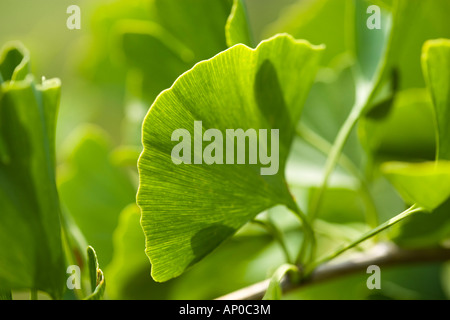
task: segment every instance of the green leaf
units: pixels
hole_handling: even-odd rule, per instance
[[[130,74],[133,80],[128,89],[139,99],[152,103],[159,93],[170,86],[180,74],[186,71],[199,61],[210,58],[219,52],[227,48],[225,36],[225,26],[232,7],[232,0],[220,0],[216,1],[204,0],[154,0],[149,5],[149,19],[129,20],[122,20],[116,24],[114,33],[118,41],[118,47],[123,60],[134,72]],[[232,35],[241,34],[240,25],[232,28]],[[240,8],[235,23],[242,23],[242,13]]]
[[[438,207],[450,197],[450,162],[444,161],[439,162],[411,163],[392,162],[384,164],[381,169],[382,171],[408,204],[416,204],[430,211],[432,211]]]
[[[232,10],[226,24],[225,29],[227,45],[230,47],[236,44],[244,44],[250,47],[253,47],[253,43],[249,27],[246,9],[243,0],[234,0]]]
[[[395,97],[390,108],[388,115],[383,118],[379,119],[371,117],[365,117],[359,122],[358,133],[361,143],[366,150],[375,157],[376,160],[396,160],[417,159],[434,160],[435,156],[435,139],[432,102],[428,93],[425,89],[418,89],[414,88],[398,92]]]
[[[428,87],[432,97],[435,110],[437,147],[436,148],[436,159],[450,160],[450,40],[445,39],[427,41],[423,47],[422,62],[424,73]]]
[[[384,10],[380,8],[378,17],[376,12],[373,13],[373,19],[379,19],[379,28],[370,29],[368,26],[372,18],[367,12],[368,8],[374,3],[370,0],[354,0],[354,49],[357,63],[355,72],[356,88],[356,103],[359,108],[366,108],[378,86],[381,78],[385,71],[387,61],[389,58],[389,50],[390,38],[394,32],[392,30],[392,13]]]
[[[130,72],[131,77],[136,79],[132,81],[130,91],[139,98],[152,102],[157,95],[163,90],[167,88],[179,75],[193,65],[194,53],[180,41],[173,36],[166,30],[158,24],[150,21],[129,20],[125,20],[118,23],[115,28],[115,32],[117,35],[117,45],[120,49],[121,57],[130,70],[135,72]]]
[[[151,3],[150,8],[151,20],[159,24],[176,38],[183,43],[195,53],[195,60],[197,61],[209,58],[216,54],[219,48],[226,48],[226,41],[224,29],[232,8],[232,0],[220,0],[216,1],[204,0],[187,0],[183,1],[175,0],[156,0]]]
[[[271,279],[267,290],[262,300],[280,300],[282,296],[281,282],[284,278],[288,274],[297,278],[299,277],[299,270],[297,266],[289,264],[286,264],[279,267],[275,272]]]
[[[88,246],[87,250],[89,271],[91,288],[92,293],[87,297],[83,300],[103,300],[104,292],[105,294],[106,284],[103,272],[99,267],[97,255],[93,247]]]
[[[73,219],[84,235],[89,244],[96,247],[102,254],[100,261],[101,265],[106,265],[111,261],[113,248],[113,233],[117,225],[119,215],[123,208],[135,199],[136,189],[123,170],[115,165],[114,160],[111,156],[111,141],[103,130],[93,125],[85,125],[78,128],[65,143],[65,147],[71,151],[59,169],[58,186],[61,199]]]
[[[393,44],[392,52],[396,52],[395,67],[399,72],[400,80],[399,89],[424,87],[425,83],[421,66],[418,62],[422,52],[424,43],[428,40],[443,38],[450,38],[450,29],[448,26],[448,14],[450,7],[450,2],[446,0],[423,1],[419,0],[396,0],[402,8],[402,12],[399,17],[399,23],[393,28],[397,30],[396,37],[392,42]]]
[[[142,210],[142,223],[147,243],[146,251],[152,263],[152,275],[156,281],[166,281],[183,273],[185,269],[199,261],[248,221],[265,209],[281,204],[295,209],[295,204],[287,189],[283,175],[286,160],[303,104],[314,77],[318,64],[320,49],[286,35],[281,35],[261,43],[254,51],[243,45],[235,46],[219,54],[210,60],[198,64],[191,70],[179,78],[171,88],[160,95],[151,108],[144,122],[143,131],[144,150],[139,160],[140,184],[138,195],[138,204]],[[215,128],[223,132],[227,129],[279,129],[279,171],[274,175],[261,175],[262,163],[242,165],[203,164],[199,165],[173,164],[171,155],[174,144],[171,139],[174,130],[182,128],[191,131],[196,120],[202,120],[202,135],[205,129]]]
[[[314,44],[325,44],[326,48],[321,63],[324,65],[330,65],[337,56],[348,51],[345,41],[346,29],[346,13],[351,5],[351,1],[345,0],[319,0],[317,1],[298,1],[284,11],[276,22],[268,28],[266,35],[274,35],[275,33],[286,32],[299,39],[304,39]]]
[[[421,212],[416,214],[412,217],[401,224],[394,228],[390,234],[391,239],[399,245],[404,247],[423,248],[428,248],[441,245],[445,240],[450,238],[450,218],[449,214],[450,204],[450,199],[446,199],[448,200],[435,209],[431,215],[429,213]]]
[[[204,259],[201,264],[185,273],[181,276],[165,283],[156,283],[150,276],[151,267],[145,252],[145,238],[140,225],[140,208],[133,204],[128,206],[122,211],[119,224],[114,234],[114,259],[105,271],[108,282],[107,294],[109,298],[114,299],[138,300],[145,299],[213,299],[243,287],[265,279],[268,271],[277,266],[277,262],[282,258],[279,248],[263,230],[255,235],[241,230],[239,234],[227,241],[221,249],[216,251]],[[203,280],[206,278],[215,278],[214,282]],[[229,268],[229,263],[233,259],[233,268]]]
[[[158,298],[153,292],[157,292],[160,297],[162,296],[161,289],[156,287],[154,282],[149,275],[150,271],[150,266],[145,251],[145,238],[140,225],[140,208],[135,204],[130,204],[121,212],[118,225],[114,233],[114,253],[112,261],[106,268],[105,273],[108,278],[108,297],[112,299],[140,299],[145,291],[145,298],[152,299]]]
[[[323,138],[331,144],[334,140],[349,114],[355,101],[355,87],[352,69],[353,65],[351,61],[346,57],[342,57],[338,66],[333,71],[329,70],[319,72],[318,76],[308,96],[301,119],[301,124],[300,129],[305,127]],[[360,160],[363,153],[355,129],[349,137],[343,152],[352,159],[356,163]]]
[[[14,289],[30,289],[46,291],[54,298],[61,297],[64,286],[64,259],[61,240],[60,209],[55,180],[55,158],[54,147],[56,119],[60,93],[60,83],[58,79],[47,80],[40,84],[36,84],[31,75],[24,77],[28,64],[28,53],[20,46],[10,46],[5,48],[1,55],[6,58],[1,63],[2,77],[4,81],[0,87],[0,139],[2,147],[0,166],[0,206],[2,211],[0,216],[0,282],[2,287]]]
[[[11,42],[4,47],[1,52],[0,59],[0,84],[7,81],[17,81],[24,80],[26,76],[30,73],[30,59],[28,51],[20,42]]]

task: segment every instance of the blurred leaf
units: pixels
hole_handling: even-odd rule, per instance
[[[420,62],[420,59],[424,42],[431,39],[446,38],[450,38],[450,29],[448,21],[448,13],[450,10],[450,2],[446,0],[423,1],[419,0],[396,0],[403,8],[403,12],[400,17],[401,23],[395,27],[397,35],[393,42],[394,46],[393,51],[397,53],[394,65],[398,69],[400,77],[400,89],[425,87],[425,83]]]
[[[437,147],[436,154],[436,159],[450,160],[450,40],[440,39],[442,40],[434,40],[426,42],[423,49],[422,61],[425,77],[432,97],[435,110],[435,118],[437,123],[436,130]]]
[[[368,8],[374,3],[370,0],[354,0],[354,19],[355,23],[353,27],[354,33],[354,40],[353,44],[356,58],[355,78],[356,84],[356,105],[360,108],[367,107],[367,103],[371,102],[383,75],[386,71],[387,62],[390,58],[390,39],[395,33],[392,28],[393,13],[380,9],[379,12],[379,17],[374,17],[380,19],[379,24],[379,28],[370,29],[368,26],[370,16],[367,12]]]
[[[433,160],[435,153],[435,141],[432,104],[428,93],[423,89],[410,89],[399,92],[394,99],[393,104],[389,113],[386,117],[379,119],[371,117],[364,117],[359,123],[358,132],[362,146],[377,159],[399,160],[412,159],[422,159]]]
[[[103,272],[99,267],[98,258],[97,260],[97,255],[93,247],[89,246],[87,249],[88,260],[91,288],[92,293],[87,297],[83,300],[102,300],[105,292],[106,284]]]
[[[128,166],[132,167],[136,167],[139,156],[143,148],[139,148],[135,146],[121,146],[115,149],[114,149],[111,155],[111,161],[113,165],[120,167]]]
[[[114,36],[114,27],[118,21],[125,19],[148,20],[150,16],[149,9],[149,1],[135,0],[120,0],[116,1],[104,1],[97,7],[91,15],[92,23],[92,30],[89,34],[89,43],[88,50],[82,60],[80,66],[86,78],[96,83],[97,86],[104,85],[108,85],[110,89],[117,89],[123,87],[126,77],[126,68],[113,62],[114,52],[117,48],[112,40]]]
[[[262,43],[254,51],[243,45],[235,46],[208,61],[201,63],[178,79],[171,89],[163,92],[152,106],[145,120],[143,132],[144,150],[139,161],[140,187],[138,194],[138,203],[142,210],[142,225],[147,238],[147,252],[153,265],[152,274],[157,281],[166,281],[183,273],[185,269],[199,261],[244,224],[265,209],[281,203],[296,210],[283,178],[286,159],[293,137],[295,124],[299,118],[303,104],[317,69],[320,48],[313,48],[307,42],[297,41],[288,36],[278,36]],[[228,128],[243,129],[282,128],[279,138],[279,172],[275,175],[260,175],[261,163],[253,165],[176,165],[172,162],[171,153],[174,144],[171,140],[172,132],[180,128],[191,129],[198,118],[203,121],[202,133],[206,128],[215,128],[223,132]]]
[[[280,300],[282,296],[281,283],[286,274],[293,275],[297,278],[299,278],[299,268],[294,265],[286,264],[279,267],[275,272],[270,281],[269,285],[265,294],[262,300]]]
[[[226,40],[228,47],[230,47],[236,44],[244,44],[250,47],[253,47],[253,43],[250,32],[248,22],[247,14],[246,10],[245,5],[242,0],[234,0],[232,10],[225,27],[226,36]]]
[[[169,87],[182,73],[186,71],[199,61],[210,58],[227,47],[225,37],[225,26],[232,7],[232,0],[219,0],[215,1],[205,0],[157,0],[149,2],[149,19],[129,20],[119,21],[116,25],[115,33],[119,40],[119,49],[127,65],[138,72],[136,81],[141,84],[128,89],[138,98],[142,99],[147,103],[151,103],[161,91]],[[240,9],[237,22],[242,21],[241,11]],[[235,27],[232,32],[240,30]]]
[[[219,0],[215,1],[205,0],[187,0],[183,1],[175,0],[153,0],[150,8],[151,20],[159,24],[176,38],[183,43],[195,53],[194,61],[198,61],[210,58],[226,47],[225,33],[224,29],[232,7],[233,0]]]
[[[140,220],[140,211],[138,205],[132,204],[126,207],[120,214],[119,221],[117,228],[114,232],[114,254],[111,262],[105,271],[108,278],[108,296],[112,299],[158,299],[163,297],[163,290],[161,285],[154,283],[150,275],[150,267],[148,258],[145,254],[145,237],[139,222]],[[140,277],[136,282],[135,279],[139,276]]]
[[[351,5],[351,2],[347,0],[319,0],[317,1],[299,1],[287,8],[275,23],[268,28],[266,34],[271,35],[282,32],[286,32],[299,39],[304,39],[314,44],[325,44],[326,48],[321,63],[328,66],[334,58],[348,50],[345,43],[346,31],[346,13]]]
[[[28,52],[20,45],[11,44],[2,50],[0,64],[3,82],[0,87],[0,140],[2,145],[0,167],[0,206],[2,211],[0,217],[0,287],[12,289],[32,289],[45,291],[55,298],[61,297],[64,285],[64,260],[61,241],[60,208],[56,187],[54,170],[55,162],[54,144],[56,121],[60,92],[60,81],[56,79],[45,81],[41,84],[35,84],[32,75],[24,75],[28,71],[29,57]]]
[[[355,102],[355,89],[354,78],[352,70],[353,66],[353,62],[345,55],[340,58],[335,69],[326,69],[319,72],[318,76],[308,96],[301,119],[301,123],[323,138],[331,144],[335,139],[340,129],[345,122]],[[361,148],[355,129],[348,139],[343,153],[350,158],[357,166],[364,154]],[[314,145],[318,144],[315,141]]]
[[[323,154],[313,146],[303,141],[299,138],[295,138],[293,143],[286,167],[286,180],[290,186],[310,188],[316,188],[320,185],[324,170],[324,165],[326,161],[326,155]],[[357,190],[359,183],[356,178],[351,176],[340,167],[338,167],[331,177],[329,185],[330,187],[343,188],[353,190]],[[303,201],[299,201],[299,203],[306,203]]]
[[[124,59],[129,68],[138,70],[140,74],[130,74],[136,78],[135,82],[136,87],[132,88],[133,92],[138,98],[142,98],[146,101],[151,102],[163,90],[170,86],[173,81],[193,64],[193,58],[194,54],[191,50],[156,23],[148,21],[130,21],[126,20],[116,24],[116,33],[118,34],[119,44]]]
[[[110,155],[111,146],[108,138],[104,132],[93,125],[80,127],[64,145],[71,151],[69,157],[59,169],[59,176],[58,183],[61,200],[65,205],[89,244],[96,247],[102,254],[100,258],[101,264],[106,266],[112,258],[112,235],[117,225],[120,212],[124,207],[135,199],[135,190],[130,180],[120,168],[114,165]]]
[[[323,203],[318,214],[321,218],[330,222],[340,223],[359,222],[365,222],[365,212],[368,210],[360,194],[358,189],[354,190],[347,188],[340,188],[336,186],[328,188],[323,197]]]
[[[18,81],[25,80],[26,76],[30,73],[30,63],[29,54],[26,48],[19,42],[11,42],[2,49],[0,59],[0,83],[11,81]]]
[[[438,207],[448,199],[450,195],[450,162],[444,161],[433,163],[435,162],[420,163],[403,163],[397,162],[387,163],[382,166],[381,170],[395,187],[407,204],[416,204],[430,211],[432,211]]]
[[[450,238],[450,217],[449,213],[450,207],[450,199],[448,199],[434,210],[432,214],[419,212],[407,220],[395,227],[390,234],[391,238],[398,244],[405,247],[412,247],[417,248],[421,247],[426,248],[441,245],[444,240]]]

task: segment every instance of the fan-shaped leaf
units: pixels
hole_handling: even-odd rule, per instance
[[[138,203],[142,210],[142,224],[146,237],[148,254],[152,263],[152,275],[156,281],[166,281],[181,274],[185,269],[199,261],[244,224],[265,209],[281,203],[294,209],[293,200],[287,189],[284,177],[284,168],[298,118],[317,69],[320,49],[286,35],[281,35],[261,43],[254,51],[243,45],[235,46],[219,54],[210,60],[199,63],[191,70],[180,77],[171,88],[160,95],[150,109],[143,126],[143,136],[144,150],[139,161],[140,187],[138,194]],[[221,146],[218,138],[209,145],[218,146],[215,154],[216,163],[209,165],[202,162],[201,140],[206,129],[217,129],[223,136],[227,129],[243,131],[265,129],[271,132],[270,138],[276,141],[277,135],[272,129],[279,129],[279,166],[274,175],[262,175],[260,171],[268,168],[259,161],[254,164],[248,164],[249,152],[245,153],[246,164],[225,164],[225,155],[231,155],[228,162],[235,163],[237,153],[227,147],[221,156],[217,153]],[[184,129],[183,134],[193,134],[195,160],[183,152],[183,158],[189,163],[175,164],[171,156],[174,145],[172,135],[176,129]],[[276,148],[270,143],[265,143],[259,131],[259,152],[272,151],[272,156],[276,156]]]

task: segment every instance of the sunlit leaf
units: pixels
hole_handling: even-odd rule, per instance
[[[434,40],[426,42],[423,49],[422,61],[425,77],[432,97],[435,110],[435,118],[437,123],[436,130],[437,147],[436,156],[437,160],[440,159],[450,160],[450,40]]]
[[[284,181],[284,166],[293,137],[295,125],[298,121],[308,91],[314,78],[320,56],[319,49],[285,35],[281,35],[261,43],[255,51],[243,45],[237,45],[207,61],[201,63],[178,79],[171,89],[163,92],[151,108],[144,123],[143,134],[144,150],[139,161],[140,187],[138,194],[138,203],[142,210],[142,225],[147,238],[147,251],[152,263],[152,276],[158,281],[166,281],[181,274],[185,269],[199,261],[244,224],[263,210],[281,203],[291,208],[295,206]],[[170,140],[175,129],[185,129],[193,133],[194,121],[202,121],[202,133],[207,129],[215,128],[224,133],[226,129],[267,129],[279,129],[279,168],[274,175],[261,175],[264,166],[259,161],[255,164],[235,165],[208,164],[191,165],[183,164],[175,165],[171,158],[172,148],[177,144]],[[269,144],[262,143],[259,150],[270,150]],[[198,152],[195,158],[199,161],[202,156]],[[223,161],[226,151],[223,150],[222,159],[217,161]],[[199,142],[200,137],[193,138]]]
[[[106,287],[106,283],[105,278],[103,272],[99,267],[97,255],[93,247],[89,246],[87,249],[88,263],[90,279],[91,289],[91,294],[84,300],[101,300],[103,299]]]
[[[432,211],[438,207],[450,197],[450,162],[444,161],[439,162],[415,163],[403,163],[397,162],[387,163],[382,166],[382,171],[394,186],[403,198],[409,204],[416,204],[430,211]]]
[[[392,35],[392,13],[375,6],[371,12],[370,9],[373,2],[370,0],[354,0],[354,15],[355,23],[352,29],[354,33],[354,40],[353,44],[356,58],[356,99],[357,107],[362,108],[372,99],[372,95],[376,90],[381,78],[385,71],[386,64],[388,59],[390,39]]]

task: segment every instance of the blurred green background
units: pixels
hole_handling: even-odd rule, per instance
[[[183,9],[193,2],[175,7],[159,8],[156,1],[2,0],[0,4],[0,45],[19,39],[31,52],[32,70],[36,77],[61,78],[62,91],[56,138],[58,187],[64,209],[70,214],[88,243],[94,246],[106,276],[108,297],[114,299],[211,299],[267,278],[284,258],[279,246],[262,228],[250,224],[183,276],[163,284],[154,283],[150,275],[150,264],[144,252],[144,237],[139,224],[140,212],[134,203],[138,184],[136,162],[141,149],[140,137],[141,123],[153,100],[160,91],[169,87],[178,76],[198,62],[226,49],[223,30],[228,13],[226,9],[208,10],[201,6],[232,8],[229,0],[207,0],[189,10]],[[246,0],[252,33],[257,42],[279,32],[288,32],[298,38],[305,38],[315,44],[326,43],[328,47],[323,64],[306,106],[303,121],[331,143],[349,111],[353,97],[351,76],[347,71],[354,61],[345,40],[346,21],[345,1]],[[367,159],[355,130],[345,150],[346,155],[361,168],[380,159],[399,159],[412,155],[418,159],[431,159],[434,154],[434,139],[429,102],[421,89],[424,85],[420,69],[420,49],[424,40],[436,36],[448,36],[449,26],[444,12],[435,17],[433,5],[415,12],[420,23],[410,26],[418,32],[405,40],[409,53],[400,60],[399,69],[404,71],[400,84],[403,93],[396,102],[395,112],[381,128],[373,118],[361,123],[359,130],[372,132],[362,136],[363,147],[376,150],[374,158]],[[375,206],[381,222],[402,210],[405,205],[386,181],[378,176],[373,178],[371,192],[375,199],[375,205],[365,202],[353,177],[338,167],[321,210],[319,252],[328,252],[345,240],[367,229],[363,214]],[[443,263],[421,266],[401,267],[384,271],[382,291],[372,292],[365,286],[367,274],[360,274],[290,293],[287,299],[358,299],[375,298],[398,299],[442,299],[450,296],[450,271]],[[317,188],[325,159],[324,155],[299,139],[295,143],[288,175],[296,197],[300,203],[308,203],[311,192]],[[278,207],[262,214],[270,216],[285,233],[290,250],[294,251],[300,239],[297,223],[284,208]],[[158,35],[159,25],[184,44],[188,58],[168,56]],[[66,27],[67,7],[73,4],[81,7],[81,30],[70,30]],[[180,27],[188,24],[196,26],[191,29]],[[397,133],[386,136],[387,131]]]

